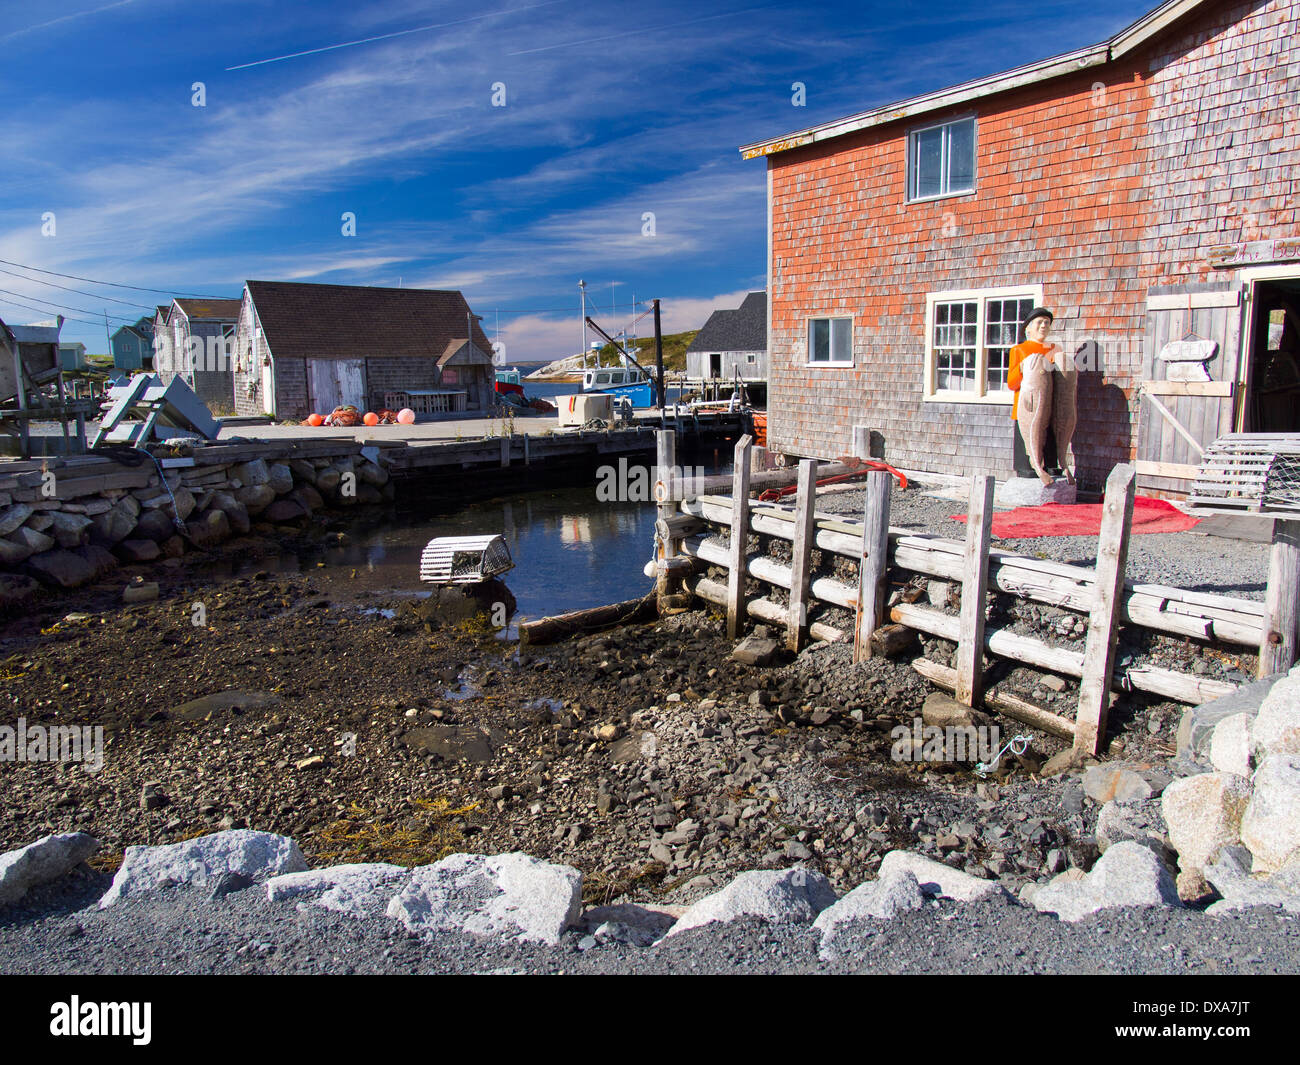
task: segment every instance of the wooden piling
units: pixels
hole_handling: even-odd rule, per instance
[[[886,587],[886,572],[889,536],[890,499],[892,475],[884,471],[876,471],[867,475],[859,573],[858,604],[855,620],[853,661],[857,662],[872,655],[869,636],[882,622]]]
[[[746,433],[740,437],[735,446],[733,464],[732,503],[727,600],[727,625],[728,637],[733,640],[739,637],[746,613],[743,603],[746,574],[746,549],[749,533],[749,496],[751,472],[750,450],[753,443],[753,437]]]
[[[1115,467],[1107,479],[1095,572],[1095,597],[1089,619],[1074,740],[1074,750],[1091,755],[1100,755],[1104,746],[1117,633],[1135,496],[1135,469],[1124,463]]]
[[[1277,519],[1275,523],[1268,579],[1266,588],[1263,633],[1259,651],[1257,675],[1261,677],[1290,670],[1297,658],[1297,622],[1300,617],[1300,521]]]
[[[806,634],[809,594],[810,564],[814,533],[814,514],[816,498],[816,463],[810,459],[804,459],[799,464],[794,536],[792,545],[791,584],[786,636],[787,649],[796,653],[802,648]]]
[[[982,696],[985,612],[995,479],[987,474],[972,477],[968,508],[960,621],[960,635],[957,656],[956,700],[968,706],[976,706]]]
[[[657,519],[667,525],[677,512],[676,493],[676,433],[670,430],[658,430],[656,434],[656,481]],[[668,608],[668,597],[673,594],[673,569],[671,562],[678,553],[678,541],[670,536],[659,540],[656,571],[656,599],[661,612],[667,613]]]

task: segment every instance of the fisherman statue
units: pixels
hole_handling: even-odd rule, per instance
[[[1023,341],[1010,350],[1008,385],[1013,393],[1012,417],[1017,427],[1014,442],[1014,465],[1017,478],[1037,478],[1043,487],[1039,501],[1073,501],[1074,472],[1070,464],[1072,439],[1077,420],[1076,402],[1078,374],[1074,359],[1048,340],[1054,317],[1047,308],[1037,307],[1030,311],[1022,324]],[[1045,489],[1054,488],[1062,476],[1070,491],[1047,495]]]

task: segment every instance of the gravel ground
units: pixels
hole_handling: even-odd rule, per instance
[[[1188,532],[1139,534],[1130,537],[1127,578],[1134,583],[1156,583],[1189,589],[1263,600],[1270,551],[1268,545]],[[965,515],[966,499],[953,490],[927,486],[891,494],[891,526],[962,540],[965,522],[952,520],[952,515]],[[996,547],[1031,557],[1092,566],[1096,559],[1098,538],[1073,536],[1018,539],[995,539]],[[864,505],[863,490],[856,488],[819,493],[818,509],[860,516]],[[950,498],[937,498],[936,492]]]
[[[818,960],[819,935],[809,928],[750,919],[688,931],[647,949],[606,942],[585,949],[581,931],[568,932],[557,947],[540,947],[458,935],[421,939],[384,917],[357,919],[289,901],[270,903],[260,885],[211,903],[203,892],[180,887],[128,900],[101,912],[93,904],[109,878],[85,872],[44,891],[27,909],[0,910],[0,971],[11,974],[419,974],[562,974],[801,974],[805,973],[954,974],[1271,974],[1300,972],[1300,922],[1271,910],[1253,910],[1216,918],[1181,910],[1111,910],[1071,925],[1005,898],[963,904],[941,900],[887,922],[861,921],[836,941],[840,955],[829,963]]]

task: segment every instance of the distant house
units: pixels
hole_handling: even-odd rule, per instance
[[[1186,493],[1209,443],[1227,432],[1294,433],[1299,427],[1300,220],[1296,197],[1300,147],[1295,105],[1300,88],[1300,6],[1292,0],[1169,0],[1105,42],[747,146],[742,154],[766,162],[769,194],[769,446],[792,455],[830,457],[850,451],[856,426],[880,432],[888,461],[905,468],[955,475],[1014,473],[1009,356],[1027,311],[1042,304],[1056,314],[1053,338],[1078,365],[1078,424],[1072,443],[1082,484],[1100,488],[1114,464],[1134,462],[1142,489]]]
[[[59,341],[59,354],[60,368],[65,371],[73,371],[86,369],[87,364],[85,343],[69,341]]]
[[[738,373],[741,379],[748,382],[767,381],[767,299],[764,290],[748,293],[738,310],[715,310],[686,351],[687,375],[690,380],[734,380]]]
[[[488,410],[496,400],[491,346],[460,291],[255,281],[246,282],[233,341],[235,410],[240,415],[268,413],[284,419],[301,419],[313,412],[327,414],[339,405],[353,405],[365,411],[401,403],[427,413]]]
[[[241,305],[238,299],[203,300],[177,297],[167,309],[160,331],[159,317],[155,317],[155,370],[165,383],[178,376],[182,377],[204,402],[224,407],[231,406],[233,391],[233,373],[229,350],[229,338],[233,333]]]
[[[152,369],[154,354],[153,338],[156,318],[142,317],[132,325],[121,326],[110,338],[111,350],[115,368],[128,371],[146,369]]]

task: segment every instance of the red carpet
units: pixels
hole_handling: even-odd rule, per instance
[[[1052,536],[1095,536],[1100,533],[1103,504],[1045,504],[995,512],[992,521],[992,534],[999,538],[1028,538]],[[1187,531],[1198,523],[1198,519],[1186,515],[1165,500],[1137,496],[1135,500],[1132,533],[1159,533]],[[966,515],[953,515],[954,520],[966,522]]]

